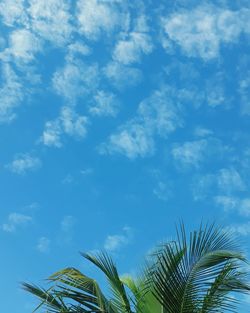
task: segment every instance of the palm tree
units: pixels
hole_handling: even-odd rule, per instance
[[[108,281],[111,291],[110,298],[106,297],[95,280],[86,276],[74,268],[66,268],[49,277],[51,287],[47,290],[24,282],[23,288],[37,297],[41,300],[36,310],[42,309],[49,313],[65,313],[74,312],[83,313],[87,312],[114,313],[191,313],[236,312],[237,306],[237,299],[233,294],[234,292],[245,293],[250,291],[250,287],[247,282],[247,273],[243,270],[247,263],[231,234],[213,226],[202,226],[196,231],[191,232],[187,239],[185,227],[181,224],[177,231],[176,239],[160,245],[150,257],[147,265],[141,277],[134,279],[130,276],[120,277],[116,266],[111,257],[104,253],[100,253],[96,255],[82,254],[86,259],[92,263],[104,273]]]

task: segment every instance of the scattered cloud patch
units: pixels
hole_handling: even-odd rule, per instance
[[[250,115],[250,72],[248,71],[244,79],[241,79],[239,83],[239,93],[241,98],[242,108],[242,113],[245,114]]]
[[[61,230],[64,232],[68,232],[72,231],[75,224],[75,222],[76,222],[74,217],[70,215],[66,215],[68,216],[64,216],[61,222]]]
[[[117,115],[119,108],[119,103],[116,97],[113,93],[107,92],[105,92],[101,90],[102,91],[97,91],[96,95],[94,97],[94,103],[91,107],[90,105],[89,111],[92,115],[99,116],[109,116],[114,117]]]
[[[245,8],[235,11],[224,9],[211,5],[202,5],[190,10],[178,11],[170,16],[163,18],[162,25],[166,35],[163,40],[163,44],[167,50],[172,49],[174,44],[179,45],[184,53],[189,56],[196,57],[200,57],[206,60],[214,59],[219,56],[221,47],[224,44],[233,43],[237,41],[241,33],[249,33],[249,24],[250,10]]]
[[[11,55],[18,61],[24,62],[26,63],[34,60],[35,56],[35,54],[41,50],[41,43],[39,39],[30,31],[26,29],[20,29],[13,31],[10,35],[10,46],[3,53],[3,55],[7,55],[7,57],[9,53]]]
[[[49,252],[51,243],[51,240],[49,238],[45,237],[40,237],[37,244],[36,248],[39,252],[44,253],[45,253]]]
[[[121,234],[112,235],[108,235],[105,241],[104,245],[104,249],[108,251],[109,252],[115,252],[119,250],[124,246],[130,243],[132,239],[133,235],[132,229],[129,227],[124,227],[123,229],[123,233]]]
[[[172,195],[172,189],[169,183],[164,182],[160,181],[156,184],[158,185],[153,189],[153,194],[159,199],[163,201],[167,201]]]
[[[246,186],[238,171],[233,168],[228,168],[230,169],[225,168],[220,170],[217,177],[218,185],[219,189],[224,192],[228,194],[229,194],[234,191],[244,191],[246,188]]]
[[[0,89],[0,123],[11,122],[16,116],[14,109],[19,106],[22,102],[24,98],[24,88],[19,77],[16,74],[9,64],[3,64],[1,69],[1,73],[2,83]]]
[[[123,19],[117,8],[116,4],[109,1],[87,0],[79,0],[77,4],[77,17],[79,25],[79,32],[85,36],[89,39],[96,40],[102,34],[111,33],[117,26],[121,25]]]
[[[25,0],[2,0],[0,4],[0,16],[2,16],[3,22],[8,26],[14,26],[15,24],[24,25],[28,23],[28,18],[27,13],[25,10]]]
[[[151,132],[147,130],[144,126],[139,124],[135,122],[130,122],[120,127],[117,133],[111,135],[107,144],[105,143],[100,146],[99,151],[102,154],[110,154],[119,153],[124,155],[131,159],[138,157],[144,157],[148,155],[152,155],[154,152],[154,142],[151,135]]]
[[[36,157],[34,157],[28,154],[18,154],[11,163],[5,166],[9,169],[9,170],[16,174],[24,174],[30,171],[32,171],[36,170],[41,167],[42,164],[40,159]]]
[[[69,12],[70,8],[68,2],[63,0],[30,0],[30,5],[27,11],[30,15],[31,25],[32,30],[45,40],[50,41],[54,45],[58,46],[62,46],[70,40],[73,29],[71,22],[72,17]]]
[[[234,196],[220,196],[222,195],[214,197],[215,204],[220,207],[224,209],[227,212],[236,212],[240,214],[241,216],[248,217],[250,216],[250,198],[241,198]]]
[[[123,65],[117,62],[111,62],[106,65],[103,70],[104,74],[112,85],[118,89],[121,90],[125,89],[125,87],[131,87],[137,85],[141,82],[143,77],[142,73],[140,69]]]
[[[44,131],[42,135],[41,140],[44,145],[58,148],[62,147],[62,142],[61,137],[65,134],[72,137],[77,138],[83,138],[87,135],[88,118],[80,115],[74,111],[72,107],[63,106],[59,116],[56,120],[46,122]]]
[[[186,167],[191,166],[197,168],[199,168],[201,163],[204,159],[207,147],[207,141],[204,139],[201,140],[186,142],[184,144],[180,145],[175,144],[175,145],[171,152],[173,157],[176,162],[182,166]]]
[[[76,220],[73,216],[69,215],[64,215],[66,216],[63,216],[60,222],[60,229],[57,235],[56,243],[60,246],[67,245],[71,244],[73,239],[74,232],[75,226],[77,221]]]
[[[10,213],[8,217],[8,221],[1,226],[2,230],[6,232],[14,232],[19,228],[26,226],[32,222],[32,217],[30,216],[18,213]]]
[[[86,176],[92,174],[94,170],[91,168],[85,168],[87,169],[83,169],[80,171],[81,175]]]
[[[98,67],[96,64],[92,65],[87,65],[82,62],[75,61],[73,62],[67,62],[65,66],[61,69],[57,70],[54,74],[52,81],[53,87],[56,93],[64,98],[68,102],[71,104],[75,104],[78,99],[89,93],[89,91],[95,89],[98,85],[99,78],[98,77]]]
[[[157,134],[161,137],[166,138],[170,133],[174,132],[177,128],[182,126],[182,121],[180,109],[174,104],[168,94],[168,89],[162,89],[154,92],[152,96],[144,100],[138,105],[137,116],[120,127],[117,132],[113,134],[109,137],[108,142],[100,146],[100,153],[107,154],[120,153],[132,159],[139,157],[145,157],[154,153],[155,142],[154,138]]]
[[[118,41],[118,42],[115,47],[113,54],[113,59],[116,61],[126,65],[129,65],[133,63],[140,62],[141,59],[143,54],[149,54],[153,51],[153,47],[150,36],[149,35],[142,33],[133,32],[129,34],[129,38]]]
[[[205,137],[213,135],[213,131],[209,129],[202,127],[196,127],[195,132],[194,130],[194,135],[198,137]]]
[[[239,224],[228,226],[230,227],[226,227],[226,230],[230,230],[228,231],[238,234],[242,236],[248,236],[250,233],[250,222],[248,222],[246,223]]]

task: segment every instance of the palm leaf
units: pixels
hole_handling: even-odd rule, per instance
[[[187,240],[186,232],[182,224],[177,231],[177,241],[166,244],[160,249],[156,255],[156,262],[153,268],[154,293],[157,298],[162,304],[168,313],[191,313],[202,312],[203,301],[213,301],[222,312],[227,307],[231,300],[221,302],[221,293],[210,293],[210,298],[208,295],[213,288],[213,284],[219,284],[219,288],[226,286],[225,279],[221,280],[229,263],[234,270],[231,274],[232,278],[237,276],[237,269],[239,266],[239,261],[244,261],[245,259],[237,249],[237,246],[229,235],[216,229],[214,225],[202,227],[197,231],[190,233],[189,240]],[[228,282],[224,295],[231,291],[238,289]],[[241,286],[240,290],[247,290],[247,285],[237,283],[237,286]]]

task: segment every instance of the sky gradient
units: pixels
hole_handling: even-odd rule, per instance
[[[174,235],[176,222],[182,219],[190,230],[196,227],[203,221],[214,221],[235,231],[239,236],[245,251],[249,255],[250,219],[250,55],[250,5],[248,0],[215,0],[211,1],[179,0],[174,1],[80,0],[0,0],[0,183],[1,187],[0,208],[0,239],[2,254],[0,260],[1,311],[16,313],[30,313],[35,301],[20,289],[20,281],[43,283],[43,279],[62,267],[76,266],[87,274],[95,276],[97,272],[79,257],[79,251],[94,251],[105,249],[115,258],[121,273],[135,273],[144,256],[157,243]],[[250,312],[250,299],[245,297],[240,313]]]

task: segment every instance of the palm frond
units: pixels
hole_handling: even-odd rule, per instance
[[[113,295],[112,302],[118,312],[121,312],[132,313],[131,306],[128,296],[125,289],[124,285],[119,276],[118,271],[113,261],[110,256],[103,252],[100,253],[96,255],[92,255],[84,253],[82,253],[82,256],[88,260],[96,266],[104,273],[108,280]]]
[[[225,279],[221,280],[226,270],[227,266],[231,265],[234,270],[231,274],[232,278],[236,277],[239,266],[239,262],[245,260],[231,236],[214,227],[214,225],[202,227],[197,231],[191,232],[188,241],[185,229],[182,224],[177,231],[177,241],[168,243],[161,248],[156,255],[156,262],[153,268],[154,294],[164,307],[168,313],[193,313],[200,312],[204,301],[213,300],[221,310],[225,309],[225,303],[230,303],[230,301],[221,301],[221,293],[210,293],[210,297],[208,297],[208,290],[212,290],[215,285],[219,283],[220,288],[225,285]],[[228,283],[226,293],[236,290],[233,285]],[[241,284],[241,291],[246,289],[248,286]]]

